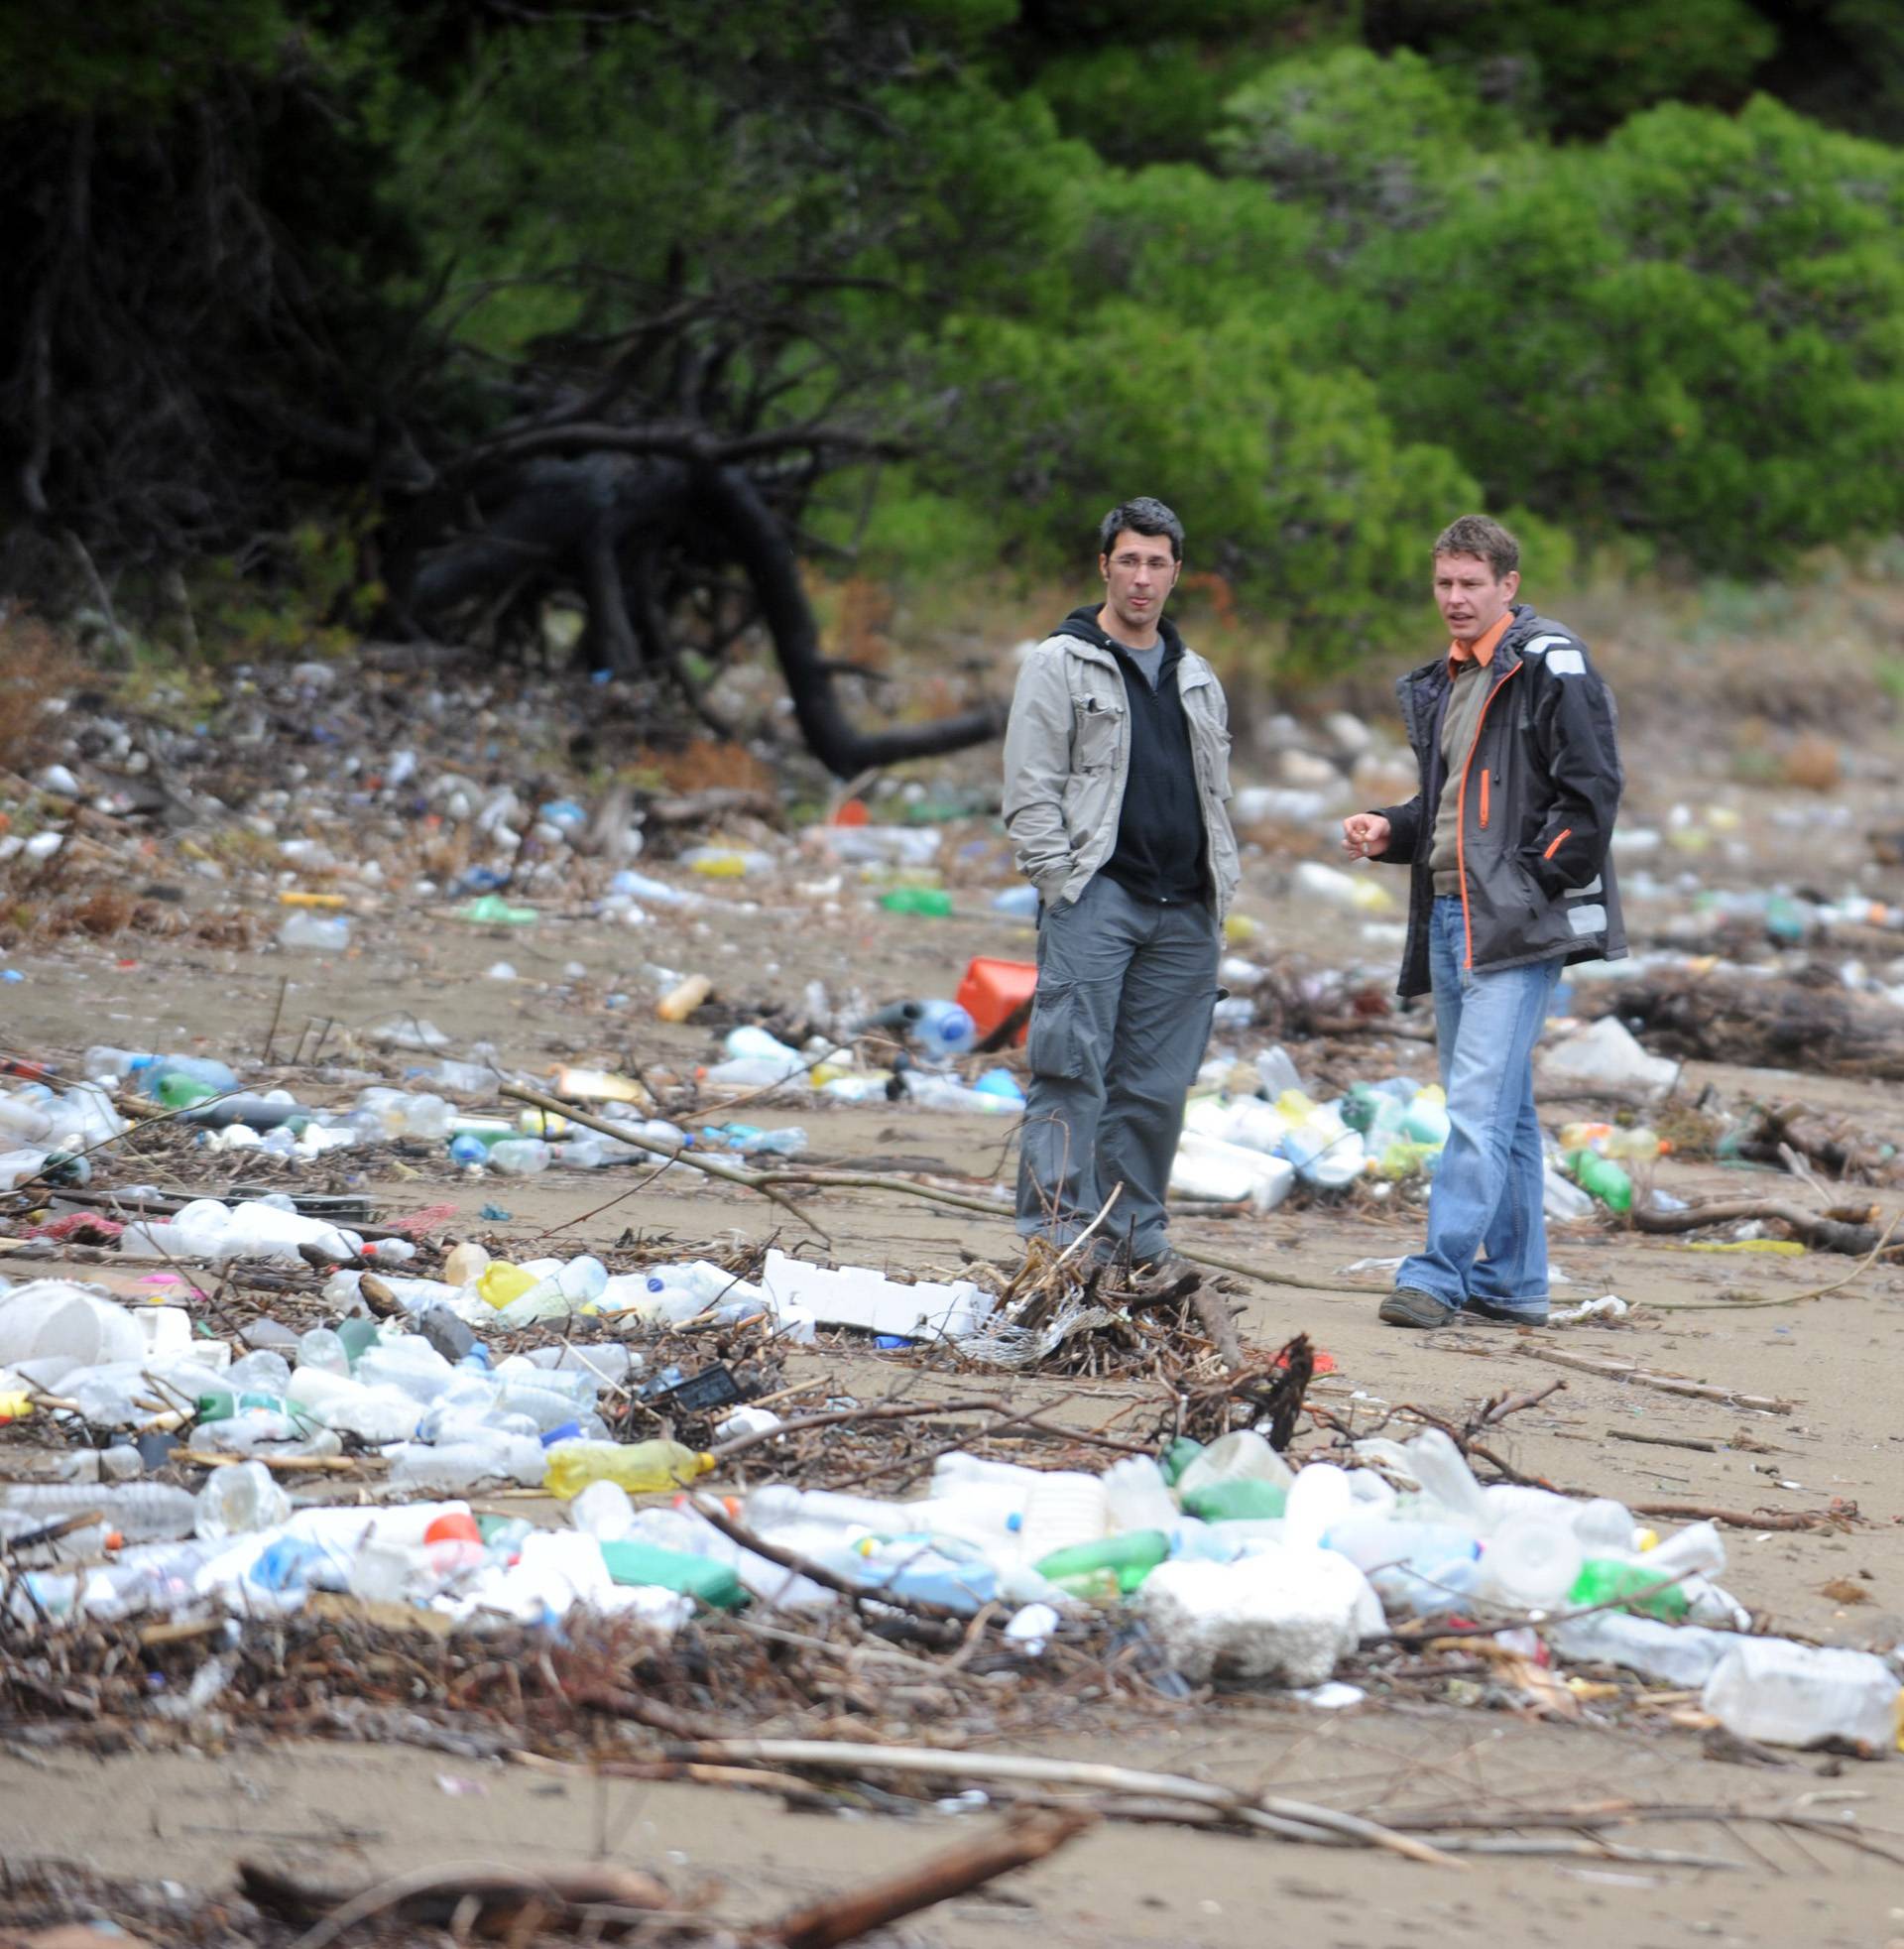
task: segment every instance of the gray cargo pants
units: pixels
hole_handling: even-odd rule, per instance
[[[1205,904],[1162,907],[1142,903],[1101,872],[1089,881],[1076,901],[1047,907],[1040,917],[1037,946],[1038,978],[1027,1042],[1030,1077],[1020,1143],[1016,1229],[1067,1242],[1088,1224],[1118,1183],[1124,1188],[1100,1235],[1111,1241],[1130,1238],[1137,1260],[1153,1259],[1166,1247],[1164,1195],[1183,1120],[1186,1097],[1207,1046],[1217,992],[1220,927]]]

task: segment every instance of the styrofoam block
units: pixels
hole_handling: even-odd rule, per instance
[[[898,1283],[868,1268],[819,1268],[770,1249],[761,1281],[776,1309],[809,1313],[818,1323],[912,1337],[966,1337],[977,1331],[992,1311],[993,1298],[971,1281]]]
[[[1135,1601],[1140,1615],[1177,1669],[1188,1679],[1272,1677],[1297,1686],[1317,1684],[1332,1676],[1338,1659],[1357,1647],[1368,1582],[1355,1565],[1329,1551],[1270,1548],[1229,1563],[1176,1559],[1159,1565],[1142,1584]]]

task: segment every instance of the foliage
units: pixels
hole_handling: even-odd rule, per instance
[[[1194,557],[1312,670],[1352,660],[1420,608],[1421,548],[1449,515],[1484,504],[1525,521],[1549,565],[1577,544],[1742,576],[1773,572],[1808,547],[1886,535],[1904,521],[1904,16],[1887,0],[719,0],[624,10],[427,0],[99,0],[81,33],[47,38],[26,8],[0,15],[0,248],[19,290],[0,325],[0,490],[16,585],[89,557],[123,602],[195,563],[208,625],[255,648],[362,619],[386,567],[376,528],[479,496],[454,459],[552,415],[692,426],[761,441],[802,542],[864,548],[867,566],[910,575],[1076,572],[1103,505],[1126,491],[1158,491],[1186,516]]]
[[[1675,105],[1634,119],[1602,150],[1532,154],[1507,178],[1477,165],[1438,224],[1374,241],[1351,269],[1338,300],[1346,339],[1402,429],[1449,438],[1495,501],[1521,500],[1585,533],[1631,532],[1703,566],[1766,573],[1809,546],[1895,527],[1904,517],[1904,482],[1894,458],[1904,447],[1904,156],[1826,131],[1762,99],[1734,118]]]

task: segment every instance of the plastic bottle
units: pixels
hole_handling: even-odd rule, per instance
[[[1805,1646],[1781,1639],[1738,1639],[1714,1669],[1703,1690],[1702,1705],[1738,1737],[1780,1745],[1809,1746],[1828,1738],[1844,1739],[1883,1754],[1897,1743],[1896,1716],[1899,1682],[1882,1659],[1864,1651]]]
[[[1565,1162],[1580,1187],[1610,1210],[1623,1213],[1630,1210],[1632,1201],[1631,1179],[1623,1166],[1609,1158],[1601,1157],[1589,1150],[1579,1150],[1568,1155]]]
[[[741,1156],[800,1156],[808,1149],[808,1133],[798,1126],[768,1130],[735,1123],[709,1130],[708,1135],[725,1143],[727,1149]]]
[[[1572,1590],[1581,1573],[1583,1559],[1580,1543],[1570,1527],[1531,1515],[1510,1519],[1488,1538],[1482,1561],[1481,1594],[1497,1603],[1519,1609],[1547,1610],[1559,1604]]]
[[[1649,1162],[1672,1148],[1650,1128],[1642,1125],[1627,1129],[1614,1128],[1601,1151],[1608,1158]]]
[[[1075,1595],[1109,1599],[1136,1590],[1152,1569],[1170,1555],[1170,1537],[1161,1529],[1131,1530],[1050,1552],[1036,1560],[1032,1566],[1040,1576]]]
[[[1181,1495],[1182,1512],[1206,1523],[1274,1520],[1285,1516],[1290,1492],[1280,1484],[1260,1479],[1240,1478],[1206,1483]]]
[[[1067,1471],[1040,1473],[1026,1495],[1022,1518],[1021,1546],[1024,1559],[1034,1564],[1056,1550],[1102,1540],[1109,1530],[1108,1491],[1101,1476]]]
[[[1175,1482],[1179,1500],[1217,1484],[1248,1480],[1264,1482],[1288,1490],[1296,1476],[1262,1434],[1252,1429],[1238,1429],[1224,1435],[1185,1459]]]
[[[1440,1428],[1428,1428],[1404,1445],[1406,1465],[1414,1475],[1424,1496],[1434,1503],[1448,1519],[1480,1532],[1488,1528],[1488,1513],[1485,1498],[1466,1461],[1451,1437]]]
[[[290,1499],[262,1462],[255,1460],[215,1469],[197,1496],[193,1532],[202,1539],[213,1540],[275,1527],[289,1519],[292,1508]]]
[[[158,1058],[152,1053],[129,1050],[109,1045],[94,1045],[85,1051],[82,1061],[83,1073],[90,1078],[126,1078],[139,1069],[156,1062]]]
[[[933,1057],[944,1057],[968,1051],[979,1037],[976,1025],[967,1010],[954,1001],[928,1000],[920,1004],[920,1012],[910,1031],[911,1038]]]
[[[882,895],[878,904],[888,912],[915,916],[948,917],[953,913],[952,895],[942,887],[897,887]]]
[[[1473,1593],[1479,1581],[1480,1538],[1471,1531],[1450,1523],[1357,1515],[1332,1524],[1322,1537],[1323,1546],[1341,1553],[1363,1570],[1387,1606],[1429,1617],[1455,1608]]]
[[[1439,1085],[1429,1085],[1419,1091],[1403,1113],[1402,1128],[1405,1136],[1413,1142],[1436,1147],[1445,1145],[1451,1131],[1445,1093]]]
[[[420,1410],[415,1397],[390,1386],[369,1387],[347,1376],[320,1367],[301,1367],[290,1378],[287,1404],[313,1417],[325,1427],[378,1445],[410,1439],[416,1431]]]
[[[661,1020],[673,1023],[685,1022],[713,993],[713,984],[708,976],[695,974],[686,977],[669,988],[656,1003],[655,1014]]]
[[[129,1542],[164,1541],[191,1535],[196,1516],[196,1501],[189,1491],[157,1483],[140,1482],[121,1485],[58,1484],[12,1484],[0,1486],[0,1511],[19,1514],[52,1523],[75,1515],[96,1512]]]
[[[334,1330],[321,1326],[310,1329],[299,1338],[297,1350],[298,1368],[315,1368],[338,1376],[348,1376],[351,1369],[349,1355],[342,1340]]]
[[[614,1480],[630,1494],[660,1493],[685,1487],[715,1466],[713,1457],[670,1440],[653,1440],[631,1445],[599,1441],[562,1441],[548,1451],[543,1480],[550,1493],[566,1501],[593,1481]]]
[[[486,1483],[511,1482],[530,1487],[540,1485],[547,1463],[547,1452],[536,1437],[487,1430],[482,1437],[473,1436],[435,1446],[410,1442],[392,1458],[389,1480],[392,1486],[413,1490],[456,1493],[476,1488]]]
[[[1149,1529],[1171,1530],[1176,1524],[1178,1510],[1156,1462],[1146,1456],[1126,1456],[1104,1472],[1108,1523],[1113,1533]]]
[[[349,918],[341,915],[325,916],[298,911],[291,914],[280,928],[277,936],[280,947],[289,951],[341,952],[349,946],[351,927]]]
[[[1595,1208],[1594,1200],[1589,1194],[1557,1172],[1551,1162],[1543,1162],[1543,1208],[1545,1217],[1552,1222],[1566,1222],[1590,1216]]]
[[[1574,1607],[1609,1606],[1675,1623],[1687,1618],[1692,1600],[1678,1584],[1665,1582],[1681,1572],[1677,1566],[1654,1570],[1646,1561],[1633,1562],[1602,1557],[1586,1557],[1567,1597]]]
[[[539,1173],[547,1168],[552,1155],[549,1145],[540,1139],[514,1138],[497,1143],[489,1148],[486,1161],[488,1168],[502,1175],[527,1175]]]
[[[153,1084],[167,1077],[188,1078],[204,1085],[213,1092],[226,1092],[238,1088],[238,1076],[229,1065],[217,1059],[182,1053],[169,1053],[150,1057],[135,1057],[128,1074],[141,1076],[149,1090]]]
[[[367,1386],[388,1386],[399,1390],[422,1406],[430,1404],[451,1385],[456,1369],[419,1334],[405,1334],[368,1346],[355,1365],[355,1378]]]
[[[1734,1634],[1705,1630],[1693,1625],[1672,1625],[1619,1612],[1602,1612],[1552,1623],[1547,1629],[1553,1644],[1566,1660],[1612,1663],[1654,1680],[1684,1688],[1704,1686],[1721,1660],[1739,1641]]]

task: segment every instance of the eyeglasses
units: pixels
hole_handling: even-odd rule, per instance
[[[1112,558],[1111,565],[1126,572],[1131,572],[1146,567],[1157,573],[1167,572],[1174,564],[1173,558],[1168,556],[1142,556],[1126,553]]]

